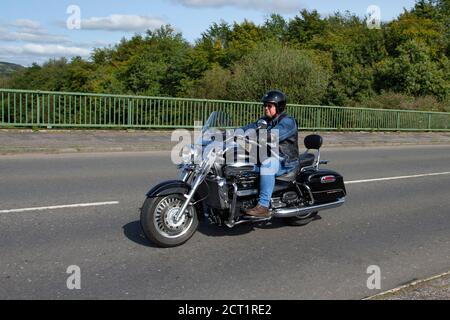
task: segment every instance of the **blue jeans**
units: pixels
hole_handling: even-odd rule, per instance
[[[270,206],[270,202],[275,185],[276,177],[283,175],[295,169],[298,164],[298,161],[293,162],[286,165],[284,165],[277,160],[277,159],[272,157],[262,162],[261,166],[259,167],[255,165],[254,171],[260,173],[260,188],[259,205],[269,208]]]

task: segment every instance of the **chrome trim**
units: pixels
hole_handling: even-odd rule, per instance
[[[179,221],[190,203],[197,189],[203,181],[203,179],[204,179],[202,175],[196,175],[198,176],[194,179],[192,187],[189,193],[190,194],[184,195],[186,199],[184,203],[177,214],[176,213],[174,217],[175,221]]]
[[[321,158],[320,153],[320,149],[318,149],[318,153],[315,165],[316,169],[319,170],[320,162],[320,156]]]
[[[255,195],[259,194],[259,190],[257,189],[250,189],[246,190],[240,190],[236,192],[237,194],[237,196],[241,197]]]
[[[231,228],[235,225],[234,217],[235,219],[235,212],[237,199],[237,195],[238,187],[236,183],[234,183],[232,184],[234,193],[233,194],[232,203],[230,207],[230,213],[228,223],[227,221],[226,225]]]
[[[310,196],[311,200],[312,201],[307,202],[311,205],[313,205],[315,202],[315,200],[312,192],[309,186],[305,184],[302,184],[307,190]]]
[[[342,206],[345,202],[345,198],[341,198],[335,202],[306,207],[298,208],[279,209],[273,210],[273,216],[277,218],[284,218],[293,217],[306,214],[309,214],[313,212],[326,210],[336,208]]]
[[[191,175],[192,171],[189,170],[185,168],[183,168],[183,170],[179,173],[178,178],[178,180],[180,180],[184,182],[187,182],[189,179]]]
[[[238,220],[240,221],[233,222],[233,224],[226,223],[226,226],[230,228],[232,228],[238,225],[245,223],[252,223],[270,221],[272,218],[272,216],[264,218],[246,216],[246,219]]]
[[[195,178],[193,178],[192,186],[190,192],[185,196],[186,200],[174,218],[177,222],[183,214],[184,216],[186,210],[194,196],[197,190],[200,185],[204,180],[208,173],[211,169],[214,162],[216,158],[215,149],[211,149],[209,153],[206,158],[201,165],[195,171]]]
[[[314,169],[315,170],[317,169],[315,165],[311,165],[311,166],[304,167],[299,171],[302,173],[310,169]]]
[[[336,182],[336,176],[332,175],[329,175],[321,177],[321,184],[325,184],[332,183]],[[330,179],[330,181],[326,181],[325,178],[332,178],[332,182]]]
[[[314,162],[313,165],[307,166],[300,169],[300,173],[305,172],[307,170],[312,169],[316,169],[316,166]],[[305,155],[309,153],[310,149],[307,149],[304,154],[305,154]]]
[[[227,166],[234,168],[239,168],[247,166],[252,166],[253,168],[254,164],[242,162],[238,162],[231,164],[227,164]]]
[[[317,150],[317,154],[314,162],[313,165],[301,168],[300,173],[304,172],[307,170],[312,169],[316,170],[316,171],[320,169],[320,164],[328,164],[326,163],[321,163],[320,156],[321,158],[320,150],[321,149]],[[307,149],[305,153],[306,154],[308,153],[310,149]]]

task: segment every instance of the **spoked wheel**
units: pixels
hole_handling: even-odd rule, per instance
[[[141,210],[141,225],[144,232],[148,239],[162,247],[173,247],[181,245],[191,238],[195,232],[198,226],[198,219],[196,209],[190,205],[184,214],[177,220],[175,218],[185,200],[182,194],[174,194],[165,197],[147,198]]]
[[[314,212],[304,216],[299,216],[287,218],[286,219],[287,224],[291,225],[292,226],[304,226],[312,222],[316,217],[318,213],[319,212]]]

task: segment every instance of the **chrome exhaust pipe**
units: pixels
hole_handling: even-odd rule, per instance
[[[273,212],[273,217],[280,218],[286,218],[293,217],[301,215],[305,215],[309,214],[313,212],[326,210],[336,208],[342,206],[345,202],[345,198],[340,198],[342,199],[339,199],[335,202],[323,204],[312,206],[297,208],[287,208],[275,209]]]

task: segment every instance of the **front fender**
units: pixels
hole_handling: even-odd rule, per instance
[[[190,184],[180,180],[170,180],[161,183],[154,187],[147,193],[147,197],[151,198],[171,195],[174,194],[188,194],[192,188]],[[209,189],[206,182],[204,180],[198,188],[194,196],[194,201],[204,200],[208,197],[209,193]]]
[[[173,194],[187,194],[191,190],[191,186],[187,183],[183,181],[179,180],[168,180],[170,181],[166,181],[159,184],[153,188],[147,193],[147,197],[151,198],[163,196],[167,196]]]

